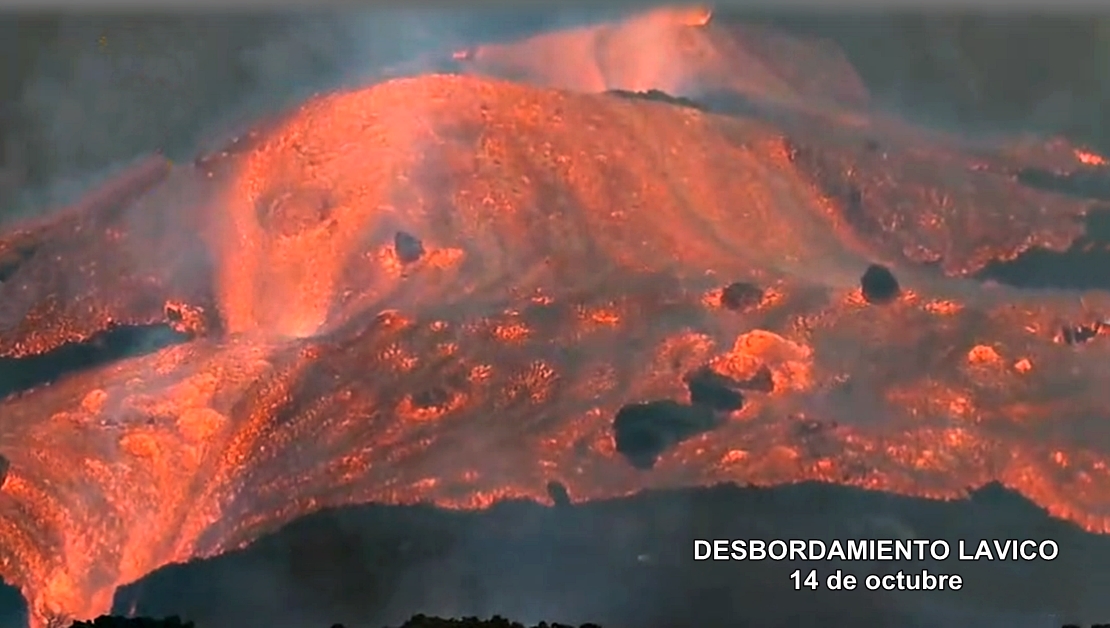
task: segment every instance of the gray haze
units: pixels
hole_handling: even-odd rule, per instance
[[[0,20],[0,216],[66,202],[91,185],[151,150],[163,150],[173,158],[184,159],[264,113],[276,111],[317,90],[370,80],[385,67],[455,49],[465,43],[502,39],[612,16],[628,7],[601,9],[580,5],[558,9],[407,9],[268,14],[4,16]],[[1014,16],[837,14],[816,16],[812,11],[762,18],[837,41],[883,103],[923,120],[983,127],[1016,125],[1077,134],[1105,146],[1110,85],[1110,21],[1096,16]],[[756,15],[719,12],[715,19],[755,19]]]
[[[385,67],[450,51],[466,42],[498,39],[594,19],[605,12],[576,9],[549,11],[368,10],[333,13],[135,17],[122,16],[10,17],[0,23],[0,132],[0,214],[65,203],[85,189],[150,151],[162,150],[172,158],[186,159],[199,149],[230,134],[262,114],[281,110],[316,91],[370,80]]]

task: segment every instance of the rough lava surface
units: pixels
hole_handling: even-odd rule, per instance
[[[0,402],[0,452],[10,464],[0,494],[0,576],[22,588],[38,625],[55,616],[91,617],[108,610],[114,589],[163,565],[238,548],[298,517],[334,504],[431,502],[448,507],[480,508],[507,496],[548,500],[547,483],[560,481],[574,501],[614,497],[645,489],[733,482],[769,485],[815,479],[932,498],[956,498],[994,479],[1092,531],[1110,530],[1110,349],[1101,326],[1110,304],[1100,293],[1021,290],[971,279],[981,269],[1033,249],[1063,251],[1080,238],[1094,201],[1027,187],[1014,173],[1031,166],[1059,171],[1098,170],[1098,158],[1057,141],[979,145],[869,113],[857,76],[822,44],[667,10],[590,30],[551,34],[517,44],[523,69],[494,64],[505,48],[465,51],[460,74],[405,78],[316,98],[193,164],[173,165],[155,156],[76,206],[35,224],[13,225],[0,238],[0,365],[8,374],[120,329],[167,325],[185,341],[20,388]],[[703,397],[728,383],[760,381],[736,409],[717,409],[702,431],[673,438],[637,466],[618,450],[613,420],[625,405],[688,409],[695,378]],[[712,111],[602,92],[653,88],[687,94],[728,92],[753,104],[744,113]],[[860,276],[875,262],[891,268],[902,290],[893,302],[874,306],[861,297]],[[676,43],[668,55],[647,56],[635,34],[646,23]],[[738,281],[758,288],[742,309],[722,307],[721,292]],[[562,37],[570,53],[540,65],[526,54]]]

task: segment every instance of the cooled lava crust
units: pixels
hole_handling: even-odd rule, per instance
[[[1099,215],[1097,195],[1075,177],[1101,181],[1101,159],[1058,141],[978,144],[853,109],[804,98],[809,82],[782,71],[775,84],[805,86],[738,111],[604,93],[580,93],[473,75],[434,75],[393,80],[364,89],[323,95],[195,164],[173,165],[155,156],[70,209],[35,224],[11,226],[0,239],[0,383],[0,451],[9,464],[0,495],[0,577],[22,588],[38,624],[53,616],[91,617],[108,610],[115,589],[165,564],[220,554],[323,507],[374,502],[480,508],[509,497],[548,501],[552,481],[574,502],[624,495],[645,489],[731,482],[771,485],[816,480],[933,498],[957,498],[995,479],[1091,531],[1110,530],[1110,352],[1102,322],[1110,306],[1106,294],[1019,289],[988,280],[1027,256],[1104,255],[1085,229]],[[876,302],[862,279],[873,265],[887,271],[897,291]],[[730,88],[734,103],[759,97],[759,85]]]

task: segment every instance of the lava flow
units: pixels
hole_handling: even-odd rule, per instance
[[[841,95],[816,108],[814,85],[783,51],[813,59],[824,45],[726,27],[680,14],[668,26],[776,59],[739,82],[712,85],[744,96],[750,106],[713,111],[678,100],[625,93],[578,93],[475,75],[429,75],[321,96],[194,164],[170,167],[155,158],[71,210],[40,224],[12,226],[0,243],[0,451],[9,464],[0,495],[0,576],[22,588],[38,624],[58,615],[89,617],[108,609],[114,589],[166,564],[233,550],[312,510],[343,504],[429,502],[476,509],[508,496],[547,500],[547,484],[559,481],[575,501],[606,498],[644,489],[734,482],[770,485],[816,479],[933,498],[954,498],[995,479],[1092,531],[1110,530],[1110,344],[1103,337],[1110,301],[1103,293],[1013,288],[1020,265],[1039,255],[1044,281],[1088,290],[1109,285],[1105,249],[1089,228],[1104,219],[1096,199],[1110,173],[1061,141],[985,146],[869,114]],[[587,88],[668,86],[608,80]],[[1084,271],[1057,272],[1065,259],[1087,263]],[[839,66],[843,85],[859,85],[849,69]]]

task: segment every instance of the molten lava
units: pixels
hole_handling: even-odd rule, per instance
[[[472,76],[425,76],[319,97],[218,155],[182,167],[149,161],[83,204],[42,224],[14,227],[0,241],[0,373],[16,373],[34,361],[44,374],[0,402],[0,452],[11,463],[0,494],[0,575],[23,588],[38,622],[57,613],[88,617],[108,609],[114,589],[170,562],[226,552],[311,511],[346,503],[431,501],[446,506],[476,509],[508,496],[548,500],[547,485],[557,480],[576,501],[623,495],[643,489],[727,482],[771,484],[818,480],[937,498],[954,498],[995,479],[1091,530],[1110,530],[1110,347],[1102,330],[1110,303],[1105,295],[1017,289],[973,278],[1031,253],[1058,255],[1082,241],[1095,204],[1081,195],[1039,190],[1014,173],[1033,166],[1059,172],[1095,167],[1072,150],[972,146],[950,137],[860,113],[792,107],[776,84],[798,100],[814,84],[754,66],[731,88],[762,89],[776,114],[721,113],[609,94],[582,94]],[[630,447],[644,464],[632,465],[618,447],[612,423],[624,406],[638,405]],[[860,277],[875,262],[890,270],[898,290],[865,300]],[[673,28],[696,29],[737,49],[759,45],[713,23],[691,27],[687,15]],[[103,333],[134,329],[128,354],[109,358]],[[57,355],[94,338],[78,371]],[[597,92],[615,84],[584,79],[580,86]]]

